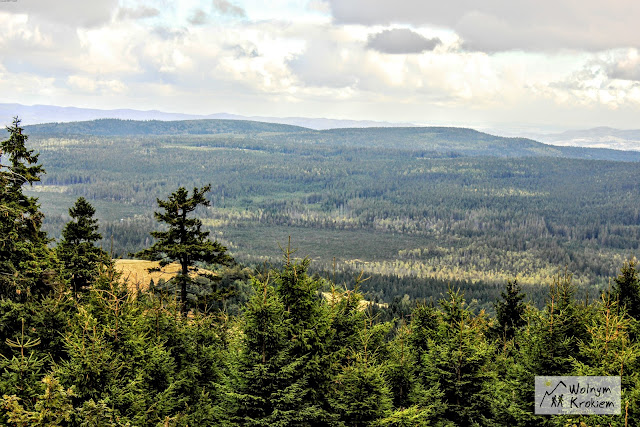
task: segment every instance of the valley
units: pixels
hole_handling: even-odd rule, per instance
[[[317,271],[364,271],[368,274],[435,280],[445,283],[455,281],[483,284],[501,284],[512,277],[528,287],[546,286],[561,270],[573,273],[574,282],[594,294],[606,285],[621,263],[637,251],[640,240],[639,182],[640,164],[640,154],[622,151],[552,147],[527,139],[497,137],[470,130],[454,128],[383,128],[318,131],[292,126],[240,121],[217,121],[149,122],[101,120],[90,122],[47,124],[25,128],[47,171],[41,184],[31,190],[39,199],[46,215],[45,228],[55,238],[68,218],[65,210],[81,195],[95,204],[102,226],[103,248],[113,249],[114,256],[122,257],[149,245],[156,198],[162,198],[179,186],[193,187],[212,183],[211,207],[200,212],[205,226],[228,248],[238,261],[251,265],[280,260],[280,246],[291,236],[298,256],[311,258]],[[406,291],[417,298],[432,296],[429,289]],[[396,296],[370,289],[380,299],[388,300]]]

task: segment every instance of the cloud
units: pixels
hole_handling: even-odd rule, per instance
[[[420,53],[432,50],[442,42],[438,38],[428,39],[421,35],[409,29],[404,29],[398,28],[396,29],[386,30],[369,36],[367,43],[367,48],[390,54],[403,54]]]
[[[117,17],[120,19],[144,19],[159,16],[160,12],[158,9],[150,7],[145,6],[141,6],[136,8],[131,8],[123,7],[119,9]]]
[[[354,86],[358,83],[358,74],[363,64],[362,52],[357,46],[357,40],[349,39],[348,35],[342,32],[322,27],[324,28],[309,28],[306,37],[306,45],[303,51],[294,55],[287,62],[288,67],[298,78],[304,86],[309,86],[329,88],[342,88]]]
[[[71,88],[75,91],[79,91],[88,94],[119,94],[125,92],[126,88],[124,84],[119,81],[115,80],[96,79],[95,77],[72,75],[67,78],[66,82],[70,88]]]
[[[636,81],[640,81],[640,55],[637,49],[631,49],[624,54],[619,55],[612,59],[610,62],[606,63],[605,69],[608,76],[613,79]]]
[[[239,17],[245,17],[246,13],[244,9],[226,0],[213,0],[213,8],[220,13],[224,15],[234,16]]]
[[[439,2],[419,0],[398,0],[391,2],[384,0],[327,0],[335,23],[343,24],[379,25],[408,24],[416,27],[433,26],[453,30],[462,38],[467,47],[488,52],[512,50],[529,50],[540,51],[566,49],[597,51],[620,47],[640,47],[640,40],[637,35],[637,24],[640,20],[640,7],[635,0],[619,0],[615,2],[604,2],[600,0],[557,0],[553,2],[534,0],[523,0],[515,2],[506,2],[499,0],[461,0],[453,2]]]
[[[111,19],[118,6],[118,0],[102,0],[98,1],[76,0],[61,0],[49,1],[27,0],[20,0],[15,2],[7,2],[1,3],[3,11],[15,14],[25,14],[29,16],[30,20],[34,18],[40,20],[61,24],[72,27],[92,28],[107,24]]]
[[[204,25],[208,20],[208,15],[203,10],[199,9],[196,9],[188,19],[189,23],[190,23],[194,25]]]

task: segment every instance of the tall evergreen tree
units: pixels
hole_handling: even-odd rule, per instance
[[[158,240],[149,248],[137,253],[136,257],[145,259],[158,260],[161,268],[173,262],[178,262],[182,268],[176,278],[180,287],[182,308],[184,314],[188,312],[187,297],[188,287],[191,282],[189,272],[198,270],[195,264],[199,262],[227,265],[233,260],[226,253],[226,248],[216,241],[211,241],[208,237],[210,233],[201,230],[202,223],[200,219],[188,217],[200,206],[209,206],[210,202],[204,196],[210,189],[210,184],[200,189],[194,188],[191,198],[185,188],[181,187],[166,200],[157,199],[157,203],[165,212],[155,212],[154,215],[157,221],[166,225],[167,231],[155,231],[150,234]]]
[[[526,324],[523,317],[526,307],[522,300],[524,299],[525,295],[521,293],[521,289],[516,280],[512,281],[508,279],[505,290],[501,292],[502,300],[497,300],[494,304],[496,315],[497,325],[495,332],[506,341],[513,339],[517,330]]]
[[[530,313],[528,330],[523,335],[523,343],[526,347],[526,351],[531,371],[537,375],[565,375],[572,371],[571,357],[581,360],[578,344],[588,338],[586,321],[589,315],[587,308],[577,302],[574,297],[576,289],[572,281],[572,276],[566,272],[557,276],[551,286],[548,301],[543,311]]]
[[[43,215],[37,202],[37,198],[26,196],[22,189],[24,184],[32,184],[39,181],[44,169],[38,162],[38,155],[27,149],[25,145],[28,136],[24,135],[18,118],[14,118],[12,125],[8,127],[9,139],[0,142],[0,297],[22,302],[31,295],[41,295],[46,293],[50,280],[51,252],[47,247],[48,240],[45,232],[41,230]]]
[[[245,307],[243,328],[244,332],[238,367],[238,383],[235,388],[235,398],[237,405],[234,409],[234,422],[245,425],[268,425],[277,421],[281,422],[295,414],[299,403],[299,394],[304,385],[292,383],[291,378],[299,367],[297,361],[292,361],[288,358],[286,335],[288,325],[284,308],[268,278],[264,281],[254,280],[255,293]]]
[[[619,275],[614,280],[614,286],[612,290],[613,298],[618,301],[618,308],[624,308],[629,316],[640,321],[640,280],[637,269],[637,260],[633,258],[624,263]]]
[[[98,230],[98,221],[94,218],[95,208],[81,196],[69,211],[72,220],[66,224],[62,231],[62,239],[56,249],[58,258],[62,263],[64,275],[70,282],[74,295],[82,291],[96,278],[100,264],[107,264],[111,262],[107,253],[100,248],[95,246],[95,242],[99,241],[102,237]]]
[[[445,417],[457,425],[487,425],[492,416],[489,403],[491,398],[490,387],[494,380],[494,374],[488,367],[494,350],[486,339],[487,323],[483,314],[476,316],[467,308],[463,295],[450,289],[447,298],[440,301],[441,311],[434,342],[424,356],[424,373],[425,389],[431,389],[437,386],[441,391],[445,408],[444,413]]]

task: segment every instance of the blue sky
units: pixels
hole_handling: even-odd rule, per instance
[[[103,108],[129,108],[205,114],[223,112],[247,115],[321,117],[474,126],[519,126],[567,128],[607,125],[635,129],[640,106],[640,34],[636,30],[640,17],[640,6],[633,1],[520,0],[516,2],[460,0],[448,3],[420,0],[204,0],[103,0],[91,3],[85,0],[20,0],[0,2],[0,102]]]

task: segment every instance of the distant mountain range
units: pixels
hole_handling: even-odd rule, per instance
[[[208,119],[243,120],[249,120],[261,122],[293,125],[318,130],[338,128],[394,127],[415,126],[411,123],[397,123],[373,121],[345,120],[321,118],[287,117],[283,118],[258,116],[245,116],[223,113],[203,115],[176,113],[169,113],[156,110],[149,110],[145,111],[129,109],[118,109],[108,110],[53,106],[49,105],[37,105],[29,106],[18,104],[0,103],[0,116],[1,124],[9,124],[14,116],[19,116],[24,125],[58,122],[74,122],[108,118],[128,120],[151,120],[170,121]]]
[[[18,104],[0,103],[0,124],[9,124],[14,116],[19,116],[22,120],[23,125],[30,125],[46,123],[56,123],[79,122],[100,119],[115,119],[145,121],[153,120],[160,121],[200,120],[205,119],[228,120],[240,120],[289,125],[316,130],[323,130],[345,128],[398,127],[418,127],[412,123],[397,123],[377,121],[345,120],[321,118],[249,116],[222,113],[203,115],[164,112],[156,110],[113,109],[108,110],[42,105],[29,106]],[[515,130],[492,129],[488,133],[508,137],[523,137],[555,146],[572,147],[599,148],[627,151],[640,151],[640,130],[624,130],[607,127],[598,127],[584,130],[572,130],[556,133],[532,132],[528,130],[519,131]]]

